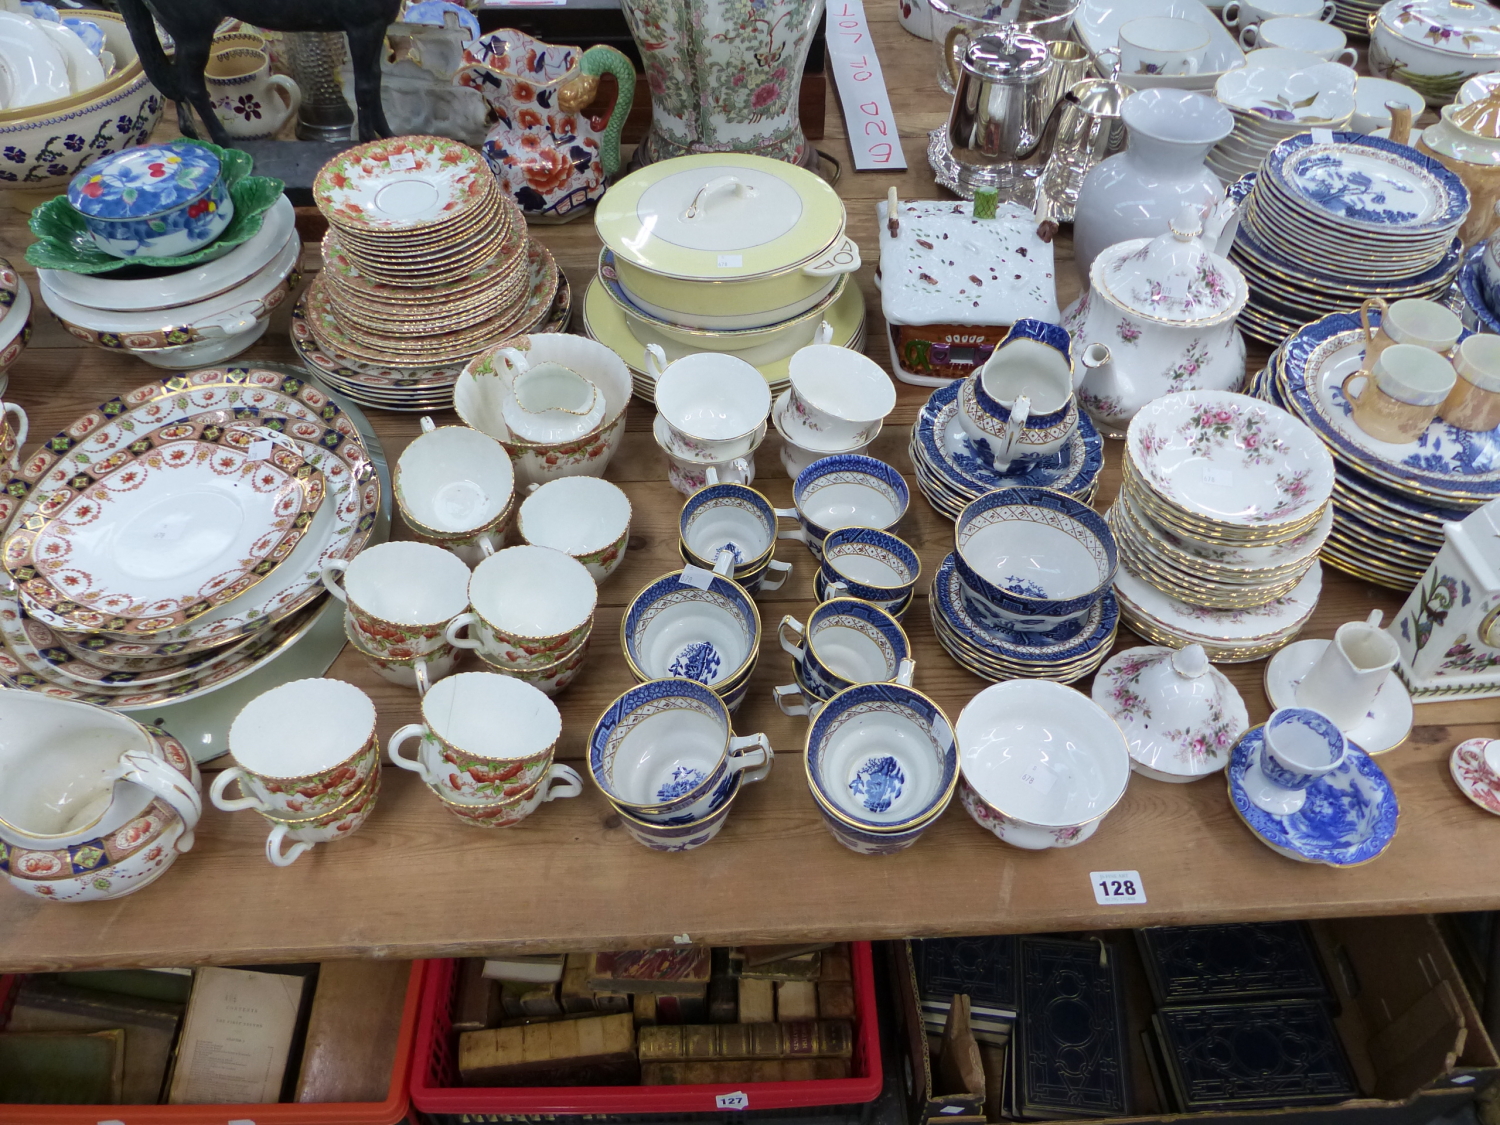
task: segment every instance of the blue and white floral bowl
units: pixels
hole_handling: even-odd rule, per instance
[[[119,258],[180,256],[198,249],[221,235],[233,217],[234,207],[218,156],[207,147],[183,139],[160,145],[144,145],[98,159],[75,177],[68,190],[69,203],[82,217],[95,243],[106,252]]]
[[[677,571],[649,583],[627,606],[621,625],[621,643],[632,674],[641,682],[678,676],[710,686],[732,713],[742,701],[757,659],[762,630],[758,609],[748,592],[734,581],[715,575],[704,590],[684,582]]]
[[[809,730],[804,761],[810,789],[827,828],[841,844],[863,854],[888,854],[909,847],[946,809],[959,783],[958,750],[952,725],[937,703],[906,685],[881,683],[857,685],[839,693],[823,705]]]

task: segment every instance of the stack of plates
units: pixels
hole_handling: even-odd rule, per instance
[[[1366,580],[1405,591],[1415,586],[1442,545],[1442,523],[1460,520],[1483,503],[1500,495],[1500,436],[1454,429],[1439,417],[1416,442],[1398,446],[1372,438],[1355,424],[1341,389],[1344,379],[1362,366],[1365,336],[1357,314],[1331,314],[1300,329],[1274,354],[1255,384],[1258,395],[1280,406],[1308,425],[1332,452],[1336,467],[1333,528],[1321,554],[1326,562]],[[1371,311],[1372,324],[1379,324],[1379,312]]]
[[[909,453],[920,490],[935,510],[954,521],[965,506],[988,491],[1021,485],[1046,487],[1072,496],[1091,504],[1103,459],[1103,442],[1092,422],[1082,410],[1078,412],[1079,423],[1060,452],[1028,465],[1014,464],[1002,474],[978,454],[957,421],[960,381],[955,381],[931,394],[911,431]]]
[[[1460,316],[1465,327],[1473,332],[1500,334],[1500,318],[1491,306],[1487,291],[1494,295],[1493,286],[1486,286],[1485,258],[1488,247],[1487,242],[1481,242],[1467,251],[1455,285],[1456,293],[1450,295],[1448,303]],[[0,353],[0,370],[4,366],[3,353]],[[4,334],[4,327],[0,324],[0,339]]]
[[[0,594],[0,677],[7,686],[129,710],[189,699],[247,676],[307,633],[323,606],[320,570],[327,561],[354,557],[374,532],[380,499],[379,478],[360,430],[322,391],[267,369],[206,369],[146,385],[98,407],[45,444],[7,484],[0,511],[6,527],[2,560],[14,586]]]
[[[1264,606],[1280,606],[1303,589],[1334,520],[1330,502],[1336,478],[1332,458],[1313,432],[1286,411],[1246,395],[1209,391],[1188,391],[1165,396],[1143,407],[1129,425],[1121,493],[1108,514],[1119,552],[1118,592],[1127,622],[1157,643],[1200,641],[1222,651],[1257,648],[1287,639],[1302,623],[1273,612],[1246,633],[1236,633],[1212,615],[1249,613],[1254,621]],[[1193,624],[1199,614],[1208,614],[1224,631],[1208,644]]]
[[[1262,606],[1245,609],[1219,610],[1190,604],[1167,595],[1131,574],[1122,562],[1114,586],[1122,620],[1134,632],[1152,643],[1178,648],[1193,642],[1201,645],[1211,660],[1217,663],[1246,662],[1266,657],[1290,642],[1310,619],[1321,591],[1322,566],[1313,565],[1296,588],[1288,594]]]
[[[1357,307],[1366,297],[1440,299],[1448,290],[1460,267],[1462,244],[1456,234],[1469,209],[1469,195],[1457,177],[1435,160],[1383,138],[1338,132],[1331,143],[1303,134],[1282,141],[1270,152],[1260,173],[1236,183],[1230,197],[1242,202],[1239,227],[1229,256],[1245,273],[1252,295],[1238,322],[1246,333],[1273,346],[1304,324],[1327,313]]]
[[[1344,129],[1356,110],[1354,92],[1358,76],[1352,68],[1329,61],[1297,71],[1256,64],[1252,58],[1247,66],[1225,73],[1215,85],[1215,97],[1233,114],[1234,131],[1211,150],[1206,163],[1226,186],[1259,169],[1267,154],[1282,140],[1313,128]]]
[[[467,360],[512,336],[542,330],[554,313],[560,273],[547,250],[529,239],[523,218],[479,154],[456,141],[416,135],[362,145],[335,158],[318,173],[313,198],[331,226],[323,242],[324,267],[300,300],[293,323],[294,340],[302,359],[355,400],[391,409],[424,410],[451,405],[452,386]]]
[[[1369,17],[1379,10],[1385,0],[1335,0],[1335,14],[1331,22],[1349,35],[1364,38],[1370,35]]]

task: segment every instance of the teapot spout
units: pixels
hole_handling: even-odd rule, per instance
[[[1080,357],[1084,372],[1080,388],[1097,397],[1104,398],[1116,398],[1119,392],[1118,379],[1111,351],[1104,343],[1092,343],[1084,349]]]

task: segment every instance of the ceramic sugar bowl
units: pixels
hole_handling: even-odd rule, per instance
[[[1195,643],[1179,649],[1143,645],[1116,654],[1101,669],[1093,681],[1092,698],[1124,731],[1133,771],[1156,780],[1181,783],[1193,781],[1222,770],[1229,762],[1234,745],[1249,726],[1247,710],[1239,693],[1223,674],[1211,666],[1203,648]]]
[[[1197,208],[1185,204],[1165,235],[1119,243],[1101,253],[1090,268],[1090,289],[1065,312],[1063,322],[1081,356],[1078,399],[1102,432],[1121,437],[1133,416],[1150,401],[1170,393],[1189,390],[1229,390],[1238,386],[1244,374],[1245,342],[1235,322],[1250,293],[1244,276],[1235,265],[1207,248],[1202,240],[1202,223]]]

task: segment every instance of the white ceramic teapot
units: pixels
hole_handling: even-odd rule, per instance
[[[1245,277],[1235,265],[1208,249],[1201,240],[1202,221],[1196,208],[1185,204],[1167,235],[1118,243],[1101,253],[1090,268],[1090,289],[1064,313],[1063,323],[1081,356],[1078,400],[1102,432],[1120,438],[1131,420],[1144,405],[1166,394],[1190,390],[1230,390],[1238,387],[1244,375],[1245,343],[1234,322],[1249,296]]]

